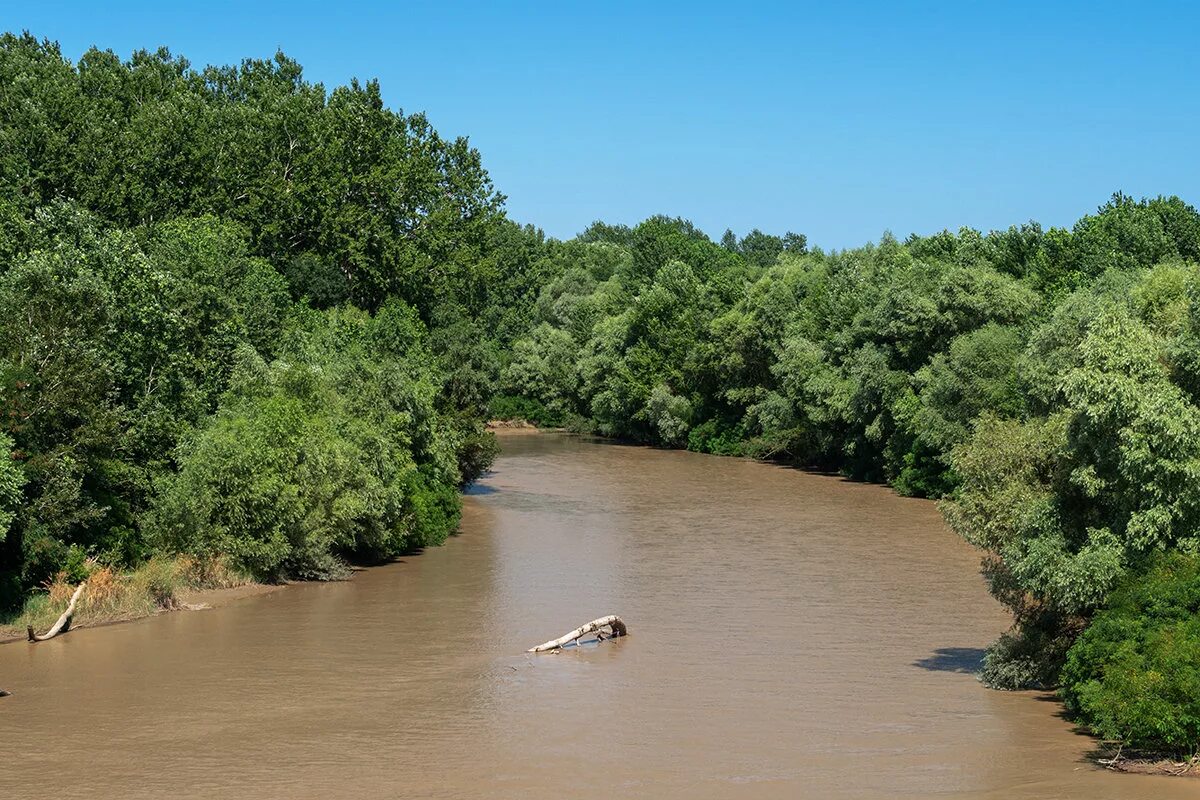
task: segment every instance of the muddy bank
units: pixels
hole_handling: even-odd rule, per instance
[[[176,595],[177,603],[173,608],[160,608],[142,613],[90,616],[84,611],[76,615],[68,632],[61,635],[68,636],[74,631],[135,622],[164,614],[205,610],[220,608],[239,600],[268,594],[285,588],[286,584],[271,584],[249,583],[233,587],[204,589],[190,589],[181,591]],[[0,645],[28,641],[26,628],[22,625],[0,625]]]
[[[1118,751],[1101,753],[1095,756],[1096,763],[1116,772],[1141,775],[1165,775],[1189,778],[1200,778],[1200,756],[1194,756],[1189,759],[1179,760],[1154,756],[1130,755]]]
[[[497,433],[528,432],[539,432],[537,426],[523,419],[519,419],[503,420],[497,419],[488,421],[485,426],[487,430]]]
[[[241,586],[227,588],[192,590],[181,592],[179,596],[186,610],[202,610],[220,608],[237,601],[252,597],[256,597],[285,589],[290,584],[267,584],[254,583]]]

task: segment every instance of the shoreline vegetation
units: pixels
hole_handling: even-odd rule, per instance
[[[1190,756],[1200,744],[1200,212],[1179,197],[1133,198],[1120,193],[1067,229],[1027,222],[988,232],[965,228],[825,252],[797,233],[709,236],[685,219],[656,215],[632,227],[597,222],[567,242],[508,219],[501,194],[466,138],[444,139],[424,116],[387,108],[377,81],[325,88],[286,55],[199,68],[164,49],[128,57],[92,48],[73,64],[55,43],[24,34],[0,35],[0,42],[0,431],[0,593],[0,611],[41,621],[68,587],[90,578],[107,587],[79,618],[116,619],[172,606],[184,590],[232,581],[327,580],[443,540],[458,526],[462,489],[486,471],[497,453],[495,430],[530,431],[506,420],[712,454],[741,455],[827,470],[939,501],[950,527],[983,552],[982,573],[1015,622],[988,650],[981,678],[991,687],[1056,689],[1075,722],[1131,751]]]
[[[257,581],[248,572],[239,569],[226,558],[217,558],[206,562],[182,555],[169,558],[153,558],[129,572],[120,573],[94,562],[87,563],[82,571],[88,584],[71,622],[71,631],[136,621],[168,612],[209,610],[240,599],[262,595],[283,589],[296,581],[266,583]],[[65,608],[77,584],[71,583],[63,571],[40,590],[30,595],[20,610],[0,617],[0,645],[27,641],[27,626],[41,632],[54,623]],[[501,437],[546,432],[523,419],[487,421],[486,429]],[[368,567],[354,568],[340,579],[351,579],[355,571]]]
[[[263,594],[283,587],[259,583],[224,562],[203,565],[187,557],[180,556],[172,559],[160,558],[152,559],[129,572],[121,573],[97,564],[88,565],[87,585],[78,603],[71,625],[71,630],[128,622],[171,611],[205,609],[215,607],[236,598]],[[0,645],[27,640],[27,625],[39,633],[54,623],[65,608],[77,584],[69,583],[63,573],[46,586],[44,591],[31,595],[21,610],[0,620]]]

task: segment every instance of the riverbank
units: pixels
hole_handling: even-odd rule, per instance
[[[522,431],[537,432],[541,431],[536,425],[524,419],[518,418],[513,419],[495,419],[487,421],[485,427],[488,430],[496,433],[505,432],[517,432]]]
[[[48,630],[66,609],[79,582],[86,579],[87,585],[77,605],[71,621],[71,629],[97,627],[143,619],[171,611],[215,608],[239,599],[273,592],[288,584],[264,584],[220,558],[202,562],[186,555],[172,558],[156,557],[131,572],[121,573],[92,562],[83,565],[73,577],[63,572],[42,591],[29,596],[21,610],[0,621],[0,644],[28,640],[28,628],[40,633]],[[540,429],[525,419],[489,420],[486,429],[502,436],[541,433]]]
[[[106,567],[92,566],[71,623],[72,629],[106,626],[151,617],[166,612],[216,608],[243,598],[270,593],[284,586],[259,583],[220,560],[205,564],[182,556],[173,559],[155,558],[130,573],[117,573]],[[60,575],[45,591],[29,598],[21,611],[0,624],[0,644],[27,640],[27,628],[32,627],[37,633],[48,629],[64,611],[77,584]]]
[[[1140,775],[1160,775],[1193,778],[1200,778],[1200,755],[1181,760],[1146,753],[1124,754],[1121,749],[1096,755],[1092,758],[1096,763],[1112,771]]]
[[[166,612],[200,610],[219,607],[240,599],[271,593],[289,584],[262,584],[222,559],[203,562],[183,555],[173,558],[155,558],[130,573],[116,573],[112,569],[92,563],[85,566],[87,586],[78,603],[71,622],[71,629],[93,628],[149,618]],[[28,598],[23,609],[0,622],[0,645],[27,640],[29,626],[39,633],[49,629],[65,610],[79,581],[61,574],[45,590]],[[516,436],[541,433],[542,429],[523,419],[489,420],[486,429],[501,436]]]

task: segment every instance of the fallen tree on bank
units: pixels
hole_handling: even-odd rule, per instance
[[[35,634],[32,626],[27,627],[28,638],[30,642],[46,641],[69,630],[76,605],[86,586],[86,582],[82,582],[75,590],[66,609],[56,622],[46,633],[41,635]]]
[[[602,629],[608,628],[610,632],[609,638],[621,637],[628,634],[626,626],[618,615],[609,615],[589,622],[558,638],[529,649],[527,652],[533,653],[559,650],[565,645],[576,640],[589,633],[595,632],[602,641],[605,637]]]

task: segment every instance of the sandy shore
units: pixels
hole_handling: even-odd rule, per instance
[[[491,420],[486,423],[485,427],[487,430],[497,434],[514,433],[537,433],[540,429],[528,421],[521,419],[513,420]]]

